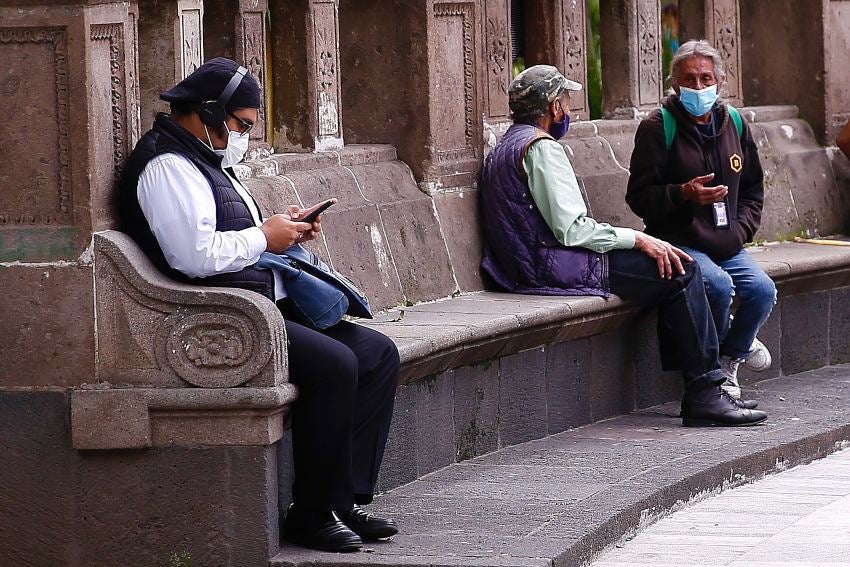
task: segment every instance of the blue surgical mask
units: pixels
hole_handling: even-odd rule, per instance
[[[691,114],[698,117],[703,116],[711,110],[718,98],[717,89],[717,85],[713,85],[700,90],[684,87],[680,87],[679,99],[686,110]]]
[[[570,115],[565,113],[564,118],[562,122],[554,122],[548,133],[555,139],[558,140],[564,137],[569,129],[570,121]]]

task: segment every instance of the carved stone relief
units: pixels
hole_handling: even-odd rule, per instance
[[[431,46],[434,61],[438,61],[433,68],[434,78],[432,84],[439,86],[451,86],[454,88],[436,88],[432,95],[435,99],[432,111],[433,130],[437,159],[449,161],[474,156],[477,131],[475,45],[475,6],[473,2],[438,3],[434,7],[435,39]],[[462,90],[453,87],[462,85]],[[457,120],[462,115],[463,121]]]
[[[485,36],[487,56],[487,114],[488,118],[508,118],[510,114],[507,94],[511,76],[510,16],[509,4],[505,0],[485,4],[486,16],[486,23]]]
[[[726,74],[726,82],[722,95],[734,100],[740,100],[741,94],[740,59],[740,20],[738,0],[706,0],[706,35],[720,53],[723,60]]]
[[[569,78],[584,83],[586,82],[586,64],[585,1],[574,1],[572,2],[564,2],[564,17],[563,34],[564,56],[564,73]],[[570,102],[571,110],[578,112],[586,111],[586,89],[577,96],[571,97]]]
[[[184,10],[180,14],[182,30],[182,78],[195,71],[202,63],[202,15],[200,10],[196,9]]]
[[[242,12],[242,38],[243,52],[241,56],[244,63],[250,72],[257,80],[260,86],[261,98],[265,99],[265,48],[266,40],[265,33],[264,12],[249,12]],[[251,138],[258,139],[265,139],[265,104],[259,110],[259,118],[251,132]]]
[[[642,106],[659,104],[663,87],[660,75],[661,62],[660,51],[660,10],[659,3],[655,0],[637,0],[638,77],[638,103]]]
[[[170,297],[166,289],[154,290],[156,295],[138,286],[122,272],[133,268],[126,265],[126,259],[96,252],[96,294],[98,346],[98,380],[112,382],[133,381],[161,387],[179,387],[189,385],[208,388],[225,388],[246,384],[266,369],[272,356],[278,356],[274,349],[284,349],[277,339],[259,331],[254,321],[236,308],[221,304],[188,304],[177,296]]]
[[[0,28],[0,59],[6,63],[0,82],[0,93],[4,99],[26,100],[27,104],[14,113],[6,113],[0,127],[4,156],[0,163],[0,187],[18,186],[16,191],[0,191],[0,227],[43,225],[73,225],[73,205],[70,172],[69,104],[67,35],[65,28]],[[39,144],[31,144],[32,136],[38,136]]]
[[[335,2],[318,2],[314,3],[316,76],[317,88],[318,136],[340,137],[340,107],[338,45],[337,29],[337,8]]]
[[[125,115],[127,106],[126,101],[125,62],[123,25],[117,24],[92,24],[90,39],[94,42],[103,41],[108,43],[110,79],[109,77],[112,145],[112,158],[115,177],[120,175],[124,161],[128,153]]]

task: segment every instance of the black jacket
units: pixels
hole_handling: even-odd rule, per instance
[[[750,242],[760,225],[763,202],[763,173],[755,143],[747,122],[743,123],[743,134],[739,135],[724,103],[714,105],[716,132],[714,136],[701,135],[675,95],[670,95],[662,103],[676,119],[677,129],[670,151],[666,149],[664,128],[660,110],[654,112],[640,124],[635,136],[635,146],[632,155],[626,201],[633,211],[644,220],[647,233],[670,242],[698,249],[716,260],[726,259],[738,253],[746,242]],[[716,175],[709,185],[726,185],[729,189],[727,200],[730,223],[729,228],[714,228],[713,205],[701,205],[681,200],[681,185],[694,178],[712,172]]]

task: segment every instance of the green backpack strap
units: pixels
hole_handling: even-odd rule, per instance
[[[666,149],[669,151],[672,145],[676,132],[676,121],[672,114],[663,106],[660,109],[662,117],[665,136]]]
[[[670,149],[676,133],[676,121],[672,114],[663,106],[660,109],[664,128],[666,149]],[[739,138],[743,136],[743,122],[739,111],[730,104],[727,104],[728,111],[738,133]]]
[[[743,125],[742,118],[739,111],[734,107],[730,104],[727,104],[727,109],[732,120],[735,126],[739,136],[739,138],[743,136]]]

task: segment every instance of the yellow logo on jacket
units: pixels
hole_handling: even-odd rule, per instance
[[[730,155],[730,167],[734,172],[739,173],[742,169],[742,159],[737,153]]]

